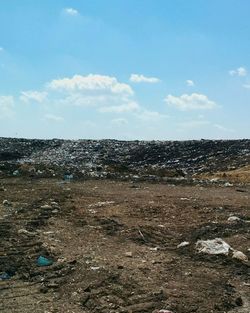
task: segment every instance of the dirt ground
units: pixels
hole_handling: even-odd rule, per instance
[[[250,313],[250,298],[249,261],[244,262],[234,259],[230,256],[201,254],[196,251],[195,244],[199,238],[203,240],[221,238],[233,247],[250,257],[250,188],[185,186],[111,181],[76,181],[68,183],[53,179],[19,178],[0,179],[0,238],[1,242],[0,273],[8,273],[8,279],[0,281],[0,312],[45,313],[63,312],[78,313],[100,312],[104,313],[141,312],[156,313],[162,310],[169,310],[175,313],[235,312]],[[53,265],[42,267],[37,266],[37,259],[41,255],[54,261]],[[228,222],[229,216],[236,216],[241,219],[237,222]],[[176,246],[186,240],[191,244],[180,248]]]

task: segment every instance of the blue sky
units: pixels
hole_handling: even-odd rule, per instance
[[[0,0],[0,136],[35,138],[91,138],[95,139],[110,138],[130,140],[135,139],[183,140],[187,139],[250,138],[250,18],[250,0],[99,0],[54,1],[48,0]]]

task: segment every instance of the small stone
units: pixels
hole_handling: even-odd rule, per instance
[[[133,255],[132,252],[126,252],[125,255],[126,257],[130,257],[130,259]]]
[[[232,257],[236,259],[241,261],[246,262],[248,261],[248,258],[243,252],[239,251],[235,251],[234,250],[233,255]]]

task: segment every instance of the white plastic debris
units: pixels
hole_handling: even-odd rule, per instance
[[[230,216],[228,219],[229,222],[238,222],[242,220],[238,217],[236,216]]]
[[[31,232],[25,229],[19,229],[18,232],[18,234],[21,234],[26,235],[32,237],[36,235],[36,233],[35,232]]]
[[[2,202],[4,206],[11,206],[11,203],[7,200],[3,200],[3,202]]]
[[[243,252],[239,251],[234,251],[232,257],[241,261],[246,262],[248,261],[248,258]]]
[[[189,245],[190,243],[186,241],[185,241],[181,243],[176,247],[179,248],[184,247]]]
[[[196,248],[199,253],[206,253],[212,255],[220,255],[220,254],[224,255],[228,255],[229,251],[232,248],[227,243],[220,238],[214,238],[216,239],[203,241],[204,240],[198,240],[196,244]]]
[[[125,252],[125,256],[128,257],[132,258],[131,257],[133,256],[132,252],[128,251],[130,252]]]
[[[46,205],[42,205],[41,208],[42,209],[48,210],[53,208],[52,207],[52,206],[45,204]]]

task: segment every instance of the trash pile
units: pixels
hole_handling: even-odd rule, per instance
[[[212,140],[168,141],[128,141],[106,140],[62,140],[58,139],[48,140],[36,140],[8,138],[0,138],[0,171],[7,171],[13,175],[17,176],[27,172],[39,176],[45,175],[50,176],[64,175],[66,170],[68,179],[74,177],[69,175],[74,174],[75,177],[106,178],[113,178],[157,180],[161,179],[186,180],[193,178],[195,174],[204,173],[210,173],[218,171],[226,171],[245,166],[250,164],[250,140]]]

